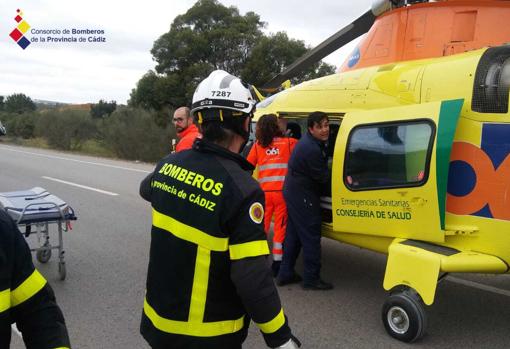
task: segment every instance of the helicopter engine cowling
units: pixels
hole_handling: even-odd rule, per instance
[[[508,113],[510,85],[510,46],[501,46],[487,49],[479,62],[476,73],[472,101],[472,110],[481,113]]]
[[[377,17],[390,10],[394,8],[397,8],[418,3],[428,2],[430,0],[375,0],[372,4],[371,9],[372,13]]]
[[[372,12],[376,17],[392,9],[392,2],[389,0],[376,0],[372,3],[371,10]]]

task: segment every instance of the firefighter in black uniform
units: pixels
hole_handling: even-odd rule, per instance
[[[140,332],[153,348],[240,348],[247,335],[248,327],[251,319],[257,324],[268,347],[297,348],[299,342],[292,335],[267,263],[269,251],[263,226],[264,206],[264,195],[258,184],[251,176],[252,165],[238,154],[248,137],[249,123],[254,107],[250,92],[239,79],[219,69],[201,82],[194,94],[192,110],[201,127],[203,138],[195,141],[192,149],[166,156],[156,167],[155,171],[142,182],[139,193],[152,204],[153,222],[147,286]]]
[[[0,349],[9,348],[11,337],[11,324],[16,322],[17,328],[22,332],[24,343],[28,349],[45,349],[56,348],[61,349],[70,347],[67,331],[64,318],[55,300],[53,291],[42,275],[34,268],[30,251],[28,246],[17,226],[4,210],[0,209]]]
[[[308,130],[295,147],[288,164],[289,169],[284,184],[283,193],[287,206],[288,216],[287,229],[283,257],[277,281],[278,285],[284,285],[301,281],[301,277],[295,273],[294,269],[297,257],[302,246],[304,267],[303,288],[313,290],[327,290],[332,289],[333,285],[321,279],[320,275],[321,263],[321,231],[322,217],[320,205],[320,196],[326,194],[331,180],[326,149],[326,143],[329,137],[329,120],[327,114],[320,112],[314,112],[309,115],[307,124]]]

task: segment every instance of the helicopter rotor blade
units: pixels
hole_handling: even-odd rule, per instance
[[[293,77],[303,70],[307,68],[336,50],[368,31],[374,22],[376,18],[372,10],[369,10],[348,25],[340,30],[313,49],[305,54],[293,63],[282,72],[274,77],[261,88],[264,89],[275,89],[285,81]]]

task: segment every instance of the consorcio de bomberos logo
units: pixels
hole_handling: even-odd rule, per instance
[[[18,23],[17,27],[8,35],[23,49],[26,49],[30,44],[30,42],[25,35],[28,30],[30,29],[30,25],[23,19],[23,12],[19,9],[16,10],[17,14],[14,20]]]
[[[50,29],[40,28],[32,28],[23,17],[23,12],[19,9],[16,10],[17,14],[14,19],[18,24],[9,35],[22,49],[26,49],[31,43],[56,44],[80,43],[81,44],[95,44],[106,43],[105,30],[96,28],[84,28],[80,29],[74,28],[54,28]],[[30,38],[26,37],[27,31],[31,34]]]

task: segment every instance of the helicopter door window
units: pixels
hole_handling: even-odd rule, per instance
[[[287,130],[286,135],[288,136],[299,140],[301,138],[302,134],[302,130],[300,124],[294,121],[288,121],[287,126]]]
[[[344,183],[350,190],[361,190],[419,186],[425,183],[427,179],[435,129],[435,125],[428,120],[410,122],[371,124],[354,128],[349,136],[344,171]]]
[[[332,159],[334,151],[337,136],[340,128],[340,124],[338,122],[330,120],[330,132],[328,140],[328,145],[327,152],[328,158]]]

